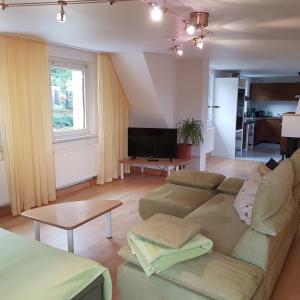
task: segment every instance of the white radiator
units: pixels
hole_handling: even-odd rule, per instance
[[[2,206],[7,204],[10,202],[9,198],[9,194],[8,189],[7,180],[5,168],[5,163],[3,159],[1,162],[0,160],[0,206]]]
[[[97,152],[98,144],[96,139],[87,139],[85,140],[81,140],[58,144],[55,144],[55,160],[56,182],[56,188],[61,188],[75,184],[86,180],[95,177],[97,174]]]

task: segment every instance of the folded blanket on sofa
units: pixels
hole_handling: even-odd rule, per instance
[[[200,231],[201,225],[197,223],[184,219],[169,215],[159,213],[154,215],[144,222],[134,227],[130,232],[138,236],[147,240],[163,246],[179,249],[196,234]]]
[[[170,248],[170,247],[163,246],[152,241],[149,241],[134,234],[130,232],[128,234],[128,243],[132,251],[136,256],[140,263],[147,277],[149,277],[154,273],[159,273],[164,270],[178,263],[203,255],[212,251],[213,242],[202,235],[201,234],[197,234],[183,246],[179,249]]]

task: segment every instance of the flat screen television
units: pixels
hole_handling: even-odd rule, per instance
[[[161,158],[169,158],[171,159],[176,157],[177,143],[177,129],[148,128],[137,128],[130,127],[128,130],[128,155],[133,158],[138,157]]]

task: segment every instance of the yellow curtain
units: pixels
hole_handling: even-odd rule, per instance
[[[20,214],[22,210],[26,210],[36,206],[40,206],[48,203],[48,201],[55,200],[56,195],[55,186],[55,176],[52,137],[51,103],[50,84],[48,62],[48,49],[46,43],[23,38],[0,35],[0,127],[3,145],[3,152],[7,168],[8,179],[10,187],[11,207],[13,215]]]
[[[129,108],[128,101],[113,65],[110,56],[105,54],[98,54],[98,105],[99,127],[99,158],[98,177],[97,184],[104,184],[118,178],[119,172],[119,166],[118,161],[123,158],[127,157],[128,129],[128,110]]]

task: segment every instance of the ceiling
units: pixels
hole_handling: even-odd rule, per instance
[[[204,57],[209,58],[211,67],[218,69],[233,70],[241,70],[249,76],[272,75],[296,75],[300,69],[300,0],[175,0],[167,2],[167,6],[171,7],[178,13],[187,18],[191,10],[204,10],[210,12],[210,21],[208,29],[215,33],[206,38],[204,51],[200,51],[191,44],[185,46],[185,57]],[[180,36],[183,30],[183,23],[177,20],[172,15],[167,14],[162,22],[158,23],[152,22],[149,17],[149,6],[139,1],[129,1],[112,5],[106,4],[70,5],[66,7],[67,22],[62,24],[56,21],[56,14],[59,10],[58,6],[11,8],[0,12],[0,31],[5,32],[30,35],[36,37],[45,39],[49,42],[98,51],[121,52],[153,52],[166,53],[170,45],[170,39],[175,36]],[[15,0],[6,0],[11,3]]]

